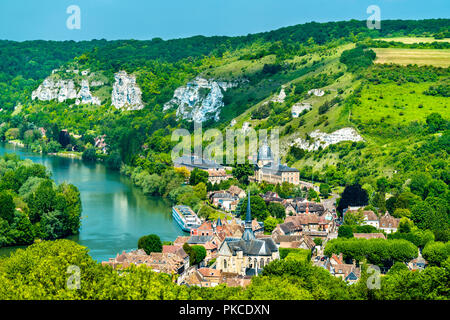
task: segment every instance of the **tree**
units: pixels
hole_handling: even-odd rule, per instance
[[[201,262],[205,259],[207,253],[205,248],[203,246],[199,245],[194,245],[190,246],[187,242],[183,246],[183,250],[189,255],[190,261],[190,265],[195,265]]]
[[[277,202],[271,202],[268,206],[268,210],[271,216],[279,219],[283,219],[286,217],[286,213],[285,209],[283,205]]]
[[[313,238],[315,239],[313,240],[316,245],[317,246],[321,246],[323,242],[322,238],[316,237],[317,238]]]
[[[328,197],[331,192],[331,188],[328,184],[324,183],[321,183],[320,186],[320,190],[319,188],[321,196],[325,198],[329,198]]]
[[[269,216],[269,212],[267,209],[265,201],[258,195],[251,196],[251,198],[250,203],[252,219],[257,219],[257,220],[262,222]],[[245,197],[240,209],[240,214],[241,218],[245,219],[246,215],[247,205],[248,201],[248,197]]]
[[[398,232],[403,233],[407,233],[411,232],[412,228],[414,227],[414,223],[409,219],[405,217],[404,217],[400,219],[398,227]]]
[[[254,170],[253,165],[252,165],[247,162],[248,163],[242,164],[237,164],[232,170],[232,174],[239,182],[243,184],[248,185],[249,182],[248,177],[253,175],[254,174]]]
[[[354,185],[346,186],[341,196],[337,210],[342,213],[343,209],[347,208],[349,206],[366,206],[368,203],[368,196],[366,190],[362,189],[361,184],[352,184]]]
[[[141,237],[138,241],[138,247],[139,249],[143,249],[148,255],[152,252],[162,252],[162,243],[158,235],[154,234],[152,234],[145,236]]]
[[[122,164],[122,160],[119,152],[115,151],[108,156],[108,157],[106,161],[106,166],[111,169],[116,170],[120,170],[121,164]]]
[[[14,219],[15,206],[12,195],[8,192],[7,191],[3,191],[1,192],[0,193],[0,218],[4,219],[6,221],[11,225]]]
[[[56,193],[53,187],[53,182],[48,179],[41,182],[35,191],[28,197],[27,202],[30,209],[30,214],[29,212],[31,222],[34,223],[39,221],[44,213],[50,212],[54,210],[55,201],[56,197]]]
[[[96,151],[94,147],[89,147],[91,148],[87,148],[84,152],[83,150],[82,157],[82,159],[86,161],[95,161],[97,158]]]
[[[351,226],[347,225],[343,225],[339,227],[338,232],[338,237],[341,238],[353,238],[353,231]]]
[[[207,184],[209,175],[207,171],[201,170],[197,168],[194,168],[194,170],[192,170],[189,181],[189,184],[194,186],[202,182],[206,185]]]
[[[271,233],[276,227],[278,223],[278,221],[275,217],[271,216],[268,216],[264,221],[264,230],[267,232]]]
[[[426,121],[428,128],[428,130],[432,133],[434,133],[443,130],[447,127],[447,122],[446,120],[442,118],[441,114],[434,112],[427,116]]]
[[[201,182],[199,183],[193,187],[194,194],[200,199],[203,200],[205,200],[207,195],[207,190],[206,186],[204,182]]]
[[[365,218],[364,214],[362,210],[357,210],[359,211],[347,211],[344,216],[344,225],[360,225],[364,222]]]
[[[445,260],[447,260],[450,255],[450,242],[445,243],[439,242],[429,242],[424,248],[422,252],[423,257],[427,260],[430,265],[440,266]]]
[[[419,172],[412,176],[410,184],[410,188],[413,193],[419,196],[423,199],[425,199],[427,195],[428,191],[427,187],[431,179],[430,178],[428,174],[423,173]]]

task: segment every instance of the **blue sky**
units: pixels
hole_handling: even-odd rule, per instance
[[[364,20],[369,16],[366,12],[368,5],[378,5],[381,10],[381,19],[405,19],[450,18],[450,0],[274,0],[0,0],[0,39],[18,40],[18,41],[39,39],[50,40],[131,39],[150,39],[157,36],[166,39],[186,37],[196,35],[244,35],[312,21],[321,22],[355,19]],[[70,15],[65,12],[70,5],[78,5],[81,11],[81,29],[72,31],[66,27],[66,21]]]

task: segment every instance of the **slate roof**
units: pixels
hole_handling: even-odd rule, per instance
[[[272,238],[265,238],[261,239],[253,239],[246,241],[242,239],[230,241],[226,242],[234,255],[239,251],[243,251],[244,256],[271,256],[273,252],[277,252],[278,250],[276,245]]]
[[[189,244],[205,244],[207,242],[211,241],[213,238],[213,236],[190,236],[187,242]]]
[[[213,161],[207,159],[196,157],[198,156],[192,155],[188,156],[184,155],[174,160],[174,164],[181,166],[184,166],[197,168],[205,170],[212,169],[224,169],[224,167],[219,164]]]

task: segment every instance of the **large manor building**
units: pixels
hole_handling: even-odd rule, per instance
[[[280,164],[280,160],[273,155],[271,149],[266,140],[259,149],[255,159],[252,160],[255,166],[255,175],[251,179],[259,183],[263,181],[273,184],[281,184],[284,182],[293,183],[291,184],[297,185],[300,183],[299,170],[289,167],[285,165]]]
[[[219,248],[216,263],[216,269],[223,271],[221,272],[233,273],[244,276],[251,276],[259,274],[264,266],[274,260],[279,259],[279,253],[278,248],[274,241],[271,237],[256,239],[252,226],[250,203],[250,194],[248,194],[248,200],[246,218],[244,232],[241,238],[235,238],[227,237],[222,243]]]

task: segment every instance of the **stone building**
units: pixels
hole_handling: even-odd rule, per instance
[[[277,158],[275,158],[266,140],[259,149],[255,160],[254,158],[254,163],[256,167],[255,174],[251,179],[259,183],[263,181],[273,184],[281,184],[285,182],[291,183],[298,186],[300,180],[299,177],[299,171],[295,168],[288,167],[287,165],[280,164],[280,160]]]
[[[257,275],[262,269],[267,264],[274,260],[279,259],[279,252],[276,244],[271,237],[257,239],[253,231],[252,226],[250,203],[250,194],[248,194],[248,199],[247,210],[244,233],[243,232],[242,238],[233,238],[227,237],[222,243],[219,248],[216,263],[216,269],[220,270],[224,272],[232,273],[244,276],[250,276]]]

